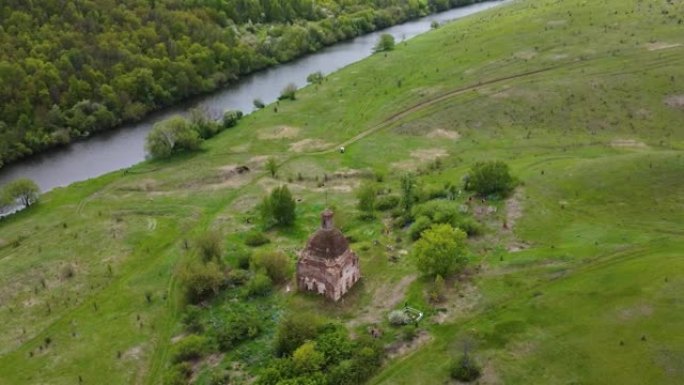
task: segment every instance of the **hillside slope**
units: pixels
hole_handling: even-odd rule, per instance
[[[238,126],[203,144],[203,151],[162,162],[150,162],[46,194],[41,204],[0,223],[0,325],[0,384],[71,384],[83,379],[84,383],[161,384],[177,337],[183,335],[181,291],[173,273],[187,255],[184,243],[211,228],[224,234],[227,260],[233,264],[248,232],[258,230],[258,202],[270,188],[286,183],[299,201],[295,228],[267,232],[271,245],[293,256],[316,226],[326,199],[342,214],[339,219],[360,255],[364,282],[342,304],[330,305],[309,296],[278,290],[264,301],[276,310],[263,315],[272,321],[285,310],[308,311],[342,322],[359,335],[372,323],[385,329],[387,345],[400,333],[385,322],[387,312],[407,302],[426,311],[420,342],[394,352],[370,384],[444,384],[451,363],[467,340],[483,370],[482,384],[570,383],[670,384],[684,382],[684,304],[680,298],[684,287],[684,129],[684,39],[681,33],[682,3],[609,0],[603,2],[531,0],[518,1],[445,26],[329,76],[321,85],[303,89],[294,102],[283,102],[246,117]],[[388,215],[367,222],[356,217],[354,190],[373,173],[384,175],[383,187],[399,191],[399,176],[412,170],[424,188],[460,183],[472,163],[490,159],[505,160],[522,183],[511,200],[477,203],[472,210],[486,231],[470,241],[477,273],[461,281],[452,282],[445,303],[433,307],[424,295],[432,282],[417,277],[414,265],[401,251],[411,250],[407,231],[386,226]],[[273,329],[219,357],[217,366],[229,368],[240,362],[248,377],[268,363]],[[278,179],[271,178],[263,164],[271,156],[280,164]],[[207,311],[232,303],[230,297],[219,297]],[[232,172],[238,164],[250,166],[247,175]]]

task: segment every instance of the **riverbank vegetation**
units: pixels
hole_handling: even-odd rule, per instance
[[[155,160],[45,193],[31,209],[0,220],[0,385],[101,383],[142,384],[300,383],[303,377],[322,384],[440,385],[462,379],[484,384],[578,383],[669,384],[684,382],[683,304],[684,238],[684,132],[675,123],[683,120],[684,42],[679,21],[684,5],[677,2],[521,0],[451,23],[325,77],[325,81],[297,90],[296,102],[282,101],[244,117],[238,125],[200,143],[200,151]],[[362,278],[337,304],[297,290],[293,276],[297,255],[320,224],[320,213],[331,207],[335,221],[358,256]],[[273,216],[262,218],[262,200],[286,186],[292,220],[277,226]],[[442,257],[418,269],[421,253],[436,245]],[[466,189],[479,172],[486,188],[480,191]]]
[[[244,75],[318,50],[326,46],[433,12],[476,2],[472,0],[428,1],[318,0],[267,1],[263,0],[193,1],[48,1],[32,2],[9,0],[0,5],[0,145],[0,166],[18,159],[125,123],[139,120],[151,111],[175,104],[192,96],[210,92],[233,82]]]

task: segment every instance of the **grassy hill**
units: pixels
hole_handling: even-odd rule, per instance
[[[287,184],[299,201],[297,226],[287,231],[269,231],[271,245],[294,255],[315,227],[326,198],[337,208],[339,220],[361,258],[363,282],[338,306],[281,290],[263,301],[276,316],[285,310],[312,311],[344,323],[358,334],[373,322],[385,329],[388,344],[398,333],[386,324],[386,313],[407,301],[427,312],[420,337],[392,354],[371,384],[443,384],[448,378],[449,362],[469,340],[484,371],[480,383],[670,384],[684,382],[684,302],[684,217],[684,39],[681,33],[684,4],[663,1],[607,0],[601,2],[521,0],[445,26],[328,76],[322,84],[301,90],[295,102],[282,102],[247,117],[236,127],[203,144],[203,151],[164,162],[150,162],[45,194],[40,205],[0,222],[0,384],[68,384],[79,383],[159,384],[169,364],[173,338],[181,334],[182,297],[174,272],[186,255],[183,245],[210,228],[224,233],[227,258],[232,259],[247,233],[258,226],[256,204],[274,185]],[[406,253],[412,245],[404,229],[384,231],[388,216],[364,222],[356,215],[354,189],[372,173],[384,175],[383,186],[398,191],[400,174],[413,170],[424,187],[459,182],[473,163],[491,159],[505,160],[522,183],[508,201],[477,202],[471,209],[487,231],[470,241],[478,270],[467,279],[451,282],[445,305],[430,306],[424,293],[430,282],[419,277]],[[219,366],[239,361],[253,374],[268,355],[272,331],[222,357]],[[278,179],[270,178],[263,166],[269,156],[281,164]],[[248,165],[252,172],[237,175],[230,171],[237,165]],[[348,149],[344,155],[335,150],[342,144]]]

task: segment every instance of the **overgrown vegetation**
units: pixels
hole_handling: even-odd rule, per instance
[[[492,161],[488,162],[481,162],[474,165],[468,174],[465,189],[477,192],[481,196],[486,197],[492,195],[497,195],[501,197],[505,197],[515,188],[515,182],[513,178],[510,174],[508,165],[500,161]]]
[[[295,207],[296,209],[296,204],[287,186],[281,186],[273,189],[269,195],[264,198],[261,203],[260,208],[262,219],[266,227],[277,226],[288,226],[293,224],[296,218]]]

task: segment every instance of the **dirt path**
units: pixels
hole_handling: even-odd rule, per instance
[[[373,293],[373,301],[366,307],[362,310],[359,316],[349,322],[349,325],[352,327],[364,324],[376,323],[381,321],[386,311],[396,307],[404,297],[409,286],[417,277],[414,273],[404,277],[396,283],[385,283],[379,286]]]

